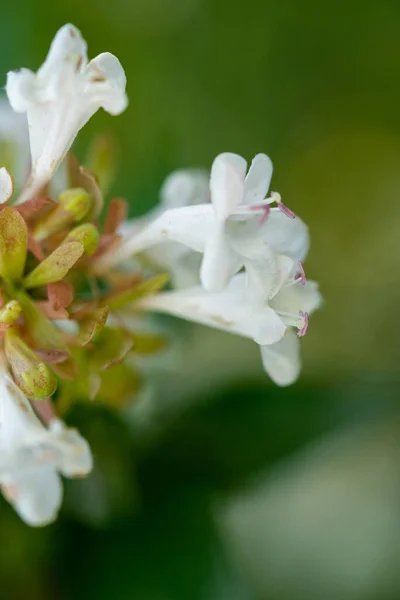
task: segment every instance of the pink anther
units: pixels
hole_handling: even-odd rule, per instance
[[[306,284],[306,277],[304,269],[303,264],[300,260],[298,263],[299,269],[300,272],[296,274],[294,278],[296,281],[299,280],[302,286]]]
[[[304,319],[304,323],[297,333],[298,336],[301,337],[305,336],[305,335],[307,332],[309,321],[309,316],[308,312],[299,311],[300,317]]]
[[[277,207],[288,217],[293,220],[296,216],[292,210],[290,209],[280,201],[277,202]]]

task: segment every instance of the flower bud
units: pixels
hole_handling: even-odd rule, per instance
[[[23,341],[19,336],[17,330],[13,327],[7,330],[5,337],[5,352],[15,381],[19,387],[26,395],[29,399],[40,400],[49,397],[55,392],[57,386],[57,382],[55,377],[51,371],[45,364]]]
[[[16,300],[12,300],[6,304],[0,311],[0,324],[11,325],[17,320],[21,313],[21,306]]]
[[[55,208],[48,213],[38,224],[34,233],[35,240],[42,240],[53,234],[62,230],[74,223],[80,222],[90,211],[92,204],[90,196],[83,188],[72,188],[62,193],[58,198],[58,202]]]
[[[65,240],[65,242],[75,241],[80,243],[84,248],[84,255],[90,256],[94,254],[97,250],[100,238],[100,235],[97,228],[93,224],[89,223],[85,223],[77,227],[70,232]]]

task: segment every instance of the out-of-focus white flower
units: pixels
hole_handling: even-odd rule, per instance
[[[62,27],[55,36],[45,61],[36,74],[25,68],[8,73],[6,91],[12,108],[19,113],[27,113],[31,151],[32,170],[30,180],[20,201],[27,199],[48,182],[70,148],[78,132],[100,107],[113,115],[119,114],[127,107],[126,80],[124,71],[116,56],[104,52],[88,63],[85,43],[80,33],[73,25],[68,24]]]
[[[0,167],[0,204],[4,203],[11,197],[13,192],[14,186],[13,178],[5,167]]]
[[[158,219],[168,210],[183,207],[209,203],[210,199],[209,186],[209,176],[206,171],[198,169],[182,169],[173,172],[168,176],[161,187],[159,204],[152,210],[144,216],[131,220],[124,224],[120,231],[124,238],[128,240],[138,235],[153,221]],[[156,244],[145,251],[145,259],[159,269],[168,271],[171,276],[171,282],[174,288],[188,287],[199,283],[199,272],[201,261],[200,255],[194,252],[188,247],[176,242],[170,242]]]
[[[5,165],[9,171],[13,174],[16,189],[21,190],[25,184],[29,174],[30,162],[29,139],[27,119],[25,114],[16,113],[11,107],[7,98],[4,96],[0,98],[0,164]]]
[[[268,257],[268,246],[277,252],[282,252],[296,260],[302,260],[307,252],[309,240],[307,226],[282,204],[279,194],[273,193],[270,198],[266,198],[272,174],[272,163],[266,155],[260,154],[255,157],[246,177],[247,162],[236,154],[225,153],[218,156],[213,163],[210,180],[210,190],[211,204],[205,204],[172,208],[155,217],[151,223],[140,231],[127,236],[118,249],[100,259],[97,266],[100,270],[163,242],[177,242],[204,254],[199,277],[206,290],[218,291],[224,288],[231,277],[244,266],[262,260],[265,251]],[[269,206],[276,202],[275,209]]]
[[[269,267],[265,272],[263,289],[253,288],[251,278],[244,272],[233,277],[228,286],[220,292],[209,292],[200,286],[182,291],[167,292],[147,297],[140,304],[145,309],[168,313],[192,321],[250,338],[260,345],[264,368],[278,385],[289,385],[297,378],[300,368],[298,337],[304,336],[307,330],[309,316],[322,303],[317,284],[312,281],[306,281],[302,264],[297,265],[291,258],[281,255],[275,257],[271,254]],[[297,328],[297,337],[290,328]]]
[[[52,420],[46,429],[34,412],[29,402],[7,373],[3,371],[0,374],[0,484],[4,496],[14,507],[23,520],[31,525],[38,526],[47,524],[56,518],[62,499],[62,487],[60,474],[69,477],[85,476],[92,468],[92,458],[89,446],[77,431],[66,428],[62,422],[56,419]]]
[[[173,172],[167,176],[161,188],[160,195],[160,203],[156,209],[151,214],[153,219],[157,213],[161,214],[167,210],[171,209],[199,204],[204,204],[210,202],[209,181],[209,175],[206,170],[198,169],[180,169]]]

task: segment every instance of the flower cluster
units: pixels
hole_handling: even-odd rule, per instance
[[[136,354],[153,354],[165,343],[159,335],[135,330],[127,317],[149,311],[164,312],[250,338],[260,345],[263,365],[276,384],[288,385],[296,379],[300,369],[299,338],[306,334],[310,314],[321,303],[316,283],[306,280],[303,264],[309,246],[308,228],[282,201],[278,192],[268,193],[273,165],[265,154],[256,155],[247,173],[246,160],[235,154],[223,153],[215,159],[210,174],[200,171],[176,171],[163,184],[160,206],[141,219],[126,221],[126,204],[120,197],[110,200],[104,220],[99,218],[103,210],[102,174],[80,166],[69,150],[78,132],[100,107],[115,116],[127,107],[125,72],[116,57],[106,52],[88,62],[85,42],[76,27],[67,24],[56,34],[45,61],[36,74],[26,68],[8,74],[6,92],[14,114],[11,128],[2,127],[2,113],[0,109],[0,136],[11,139],[13,131],[20,160],[13,177],[5,167],[0,168],[0,470],[0,485],[4,495],[28,524],[43,525],[55,519],[62,497],[60,474],[71,477],[87,475],[93,466],[89,446],[77,431],[67,428],[57,415],[65,414],[77,400],[100,398],[115,407],[133,395],[141,379],[133,361]],[[26,114],[31,162],[27,181],[22,180],[27,153],[18,113]],[[62,191],[54,176],[62,163]],[[169,279],[170,290],[160,292]]]
[[[122,243],[98,259],[96,266],[98,272],[106,271],[127,258],[149,253],[162,267],[171,269],[178,289],[143,298],[139,305],[144,309],[163,312],[249,338],[260,345],[262,360],[265,370],[278,385],[288,385],[294,382],[300,372],[300,356],[299,337],[303,337],[307,331],[310,314],[320,306],[321,299],[317,284],[306,279],[303,263],[309,247],[309,236],[306,224],[284,205],[278,192],[268,193],[272,176],[272,163],[265,154],[257,154],[248,171],[246,161],[236,154],[224,153],[215,158],[207,186],[207,178],[203,175],[199,186],[199,174],[177,172],[168,179],[169,194],[149,220],[131,224],[125,233]]]

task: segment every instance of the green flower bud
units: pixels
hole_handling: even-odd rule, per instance
[[[90,196],[83,188],[72,188],[59,195],[57,205],[39,222],[35,230],[34,235],[35,239],[42,240],[53,234],[62,230],[74,223],[78,223],[87,216],[91,209],[92,203]]]
[[[11,325],[17,320],[21,313],[21,306],[16,300],[12,300],[6,304],[0,311],[0,324]]]
[[[18,331],[12,327],[5,333],[5,351],[12,373],[17,384],[29,399],[39,400],[44,399],[52,395],[55,391],[57,386],[57,382],[55,377],[51,371],[45,364],[23,341],[19,336]]]
[[[87,215],[91,207],[91,200],[87,191],[82,188],[72,188],[60,194],[58,200],[61,207],[72,216],[74,222],[79,222]]]
[[[77,227],[70,232],[66,238],[65,242],[74,241],[79,242],[84,248],[84,254],[88,256],[93,255],[96,251],[98,247],[100,236],[98,229],[94,225],[90,223],[86,223]]]

